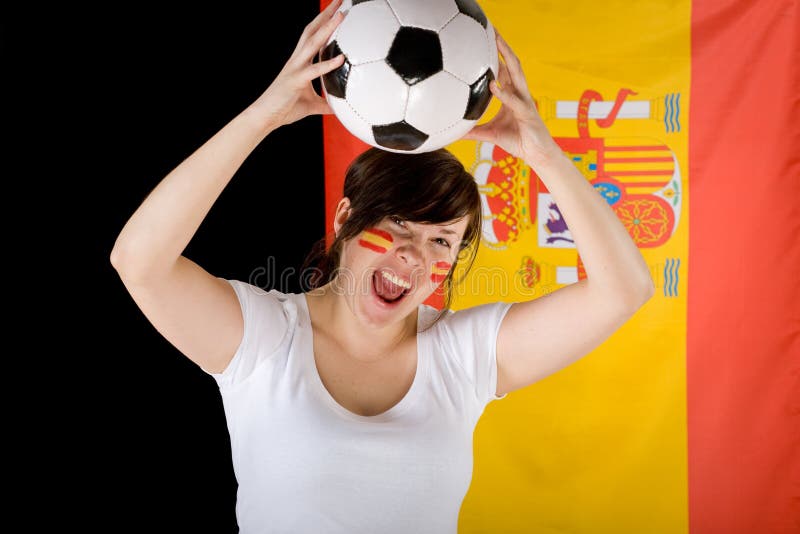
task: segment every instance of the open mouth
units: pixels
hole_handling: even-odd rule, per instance
[[[400,279],[385,271],[377,271],[373,273],[372,284],[375,295],[380,301],[386,304],[396,304],[402,300],[410,291],[410,284],[406,281]]]

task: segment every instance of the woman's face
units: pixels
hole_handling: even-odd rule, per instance
[[[344,243],[337,280],[337,289],[343,293],[355,315],[366,324],[381,326],[400,320],[417,309],[434,291],[446,277],[456,261],[462,239],[468,224],[468,217],[447,223],[434,225],[406,221],[390,215],[373,227],[365,229],[361,234]]]

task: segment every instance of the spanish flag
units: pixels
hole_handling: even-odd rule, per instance
[[[362,234],[358,242],[361,246],[382,254],[387,252],[391,248],[393,241],[391,234],[378,228],[367,228]]]
[[[677,0],[669,2],[478,0],[482,8],[520,58],[538,108],[554,139],[619,217],[649,264],[658,292],[636,315],[599,347],[574,364],[487,407],[475,431],[473,481],[460,510],[459,533],[547,533],[748,534],[800,532],[800,186],[800,2],[796,0]],[[501,301],[536,299],[587,276],[568,227],[554,198],[528,165],[494,145],[460,140],[449,147],[474,175],[483,202],[483,238],[475,265],[504,270],[512,282]],[[330,223],[341,193],[344,168],[366,146],[351,136],[332,115],[324,117],[327,219]],[[488,290],[466,280],[478,292],[456,298],[456,309],[489,301]],[[483,120],[489,119],[500,106],[495,99]],[[441,306],[441,294],[428,302]]]
[[[444,281],[448,274],[452,265],[445,261],[436,261],[431,266],[431,281],[438,284]]]

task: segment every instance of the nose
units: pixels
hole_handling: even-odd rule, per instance
[[[414,267],[421,265],[423,261],[422,255],[419,249],[413,242],[409,240],[404,243],[396,249],[397,256],[405,263]]]

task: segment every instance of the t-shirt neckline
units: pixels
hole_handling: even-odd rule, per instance
[[[308,374],[311,378],[312,386],[324,400],[327,405],[344,418],[353,421],[367,423],[379,423],[393,420],[408,411],[420,396],[428,375],[428,358],[424,356],[424,332],[419,332],[422,321],[423,313],[422,306],[418,307],[417,320],[417,332],[416,336],[417,362],[415,376],[409,389],[401,400],[389,409],[379,414],[371,416],[366,416],[354,413],[340,404],[332,396],[323,383],[315,362],[311,321],[307,298],[305,293],[298,293],[303,313],[304,320],[302,325],[297,325],[303,328],[302,336],[307,350],[302,350]]]

